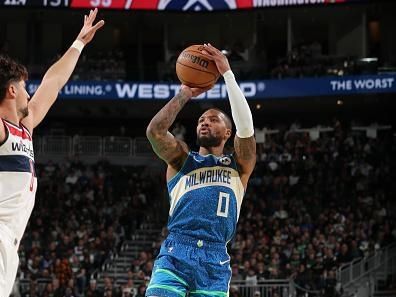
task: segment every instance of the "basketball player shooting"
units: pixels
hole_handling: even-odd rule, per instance
[[[156,154],[167,163],[167,184],[170,200],[170,205],[168,225],[169,234],[162,245],[154,266],[151,280],[145,296],[170,297],[186,296],[187,292],[192,296],[213,297],[228,296],[229,286],[231,277],[230,258],[227,252],[227,244],[234,236],[244,194],[256,161],[256,145],[251,112],[245,97],[237,84],[227,59],[221,52],[210,44],[205,44],[203,52],[207,58],[214,61],[220,73],[224,78],[236,129],[233,154],[224,154],[224,145],[232,134],[232,122],[225,113],[217,109],[210,109],[203,113],[198,120],[196,131],[199,148],[198,152],[191,151],[186,143],[174,137],[169,130],[177,115],[188,101],[206,91],[207,89],[192,88],[182,85],[179,93],[160,110],[151,121],[147,129],[147,136]]]
[[[103,20],[93,24],[97,14],[97,9],[90,11],[89,15],[84,17],[84,24],[76,39],[64,55],[55,63],[46,72],[39,87],[31,99],[26,90],[25,81],[28,75],[25,67],[9,58],[4,56],[0,56],[0,170],[0,297],[6,297],[10,295],[17,271],[19,262],[18,253],[18,248],[34,205],[35,195],[37,187],[37,181],[34,169],[34,157],[32,139],[33,130],[43,119],[55,101],[61,88],[66,84],[74,69],[84,46],[92,40],[95,34],[104,24]]]

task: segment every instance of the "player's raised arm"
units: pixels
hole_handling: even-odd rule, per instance
[[[207,89],[190,88],[182,84],[180,91],[153,117],[148,126],[146,132],[147,137],[151,144],[155,153],[177,172],[180,169],[187,157],[189,149],[186,143],[174,137],[169,131],[169,129],[175,120],[177,115],[188,101],[193,97],[195,97],[207,90]]]
[[[254,129],[251,111],[244,95],[239,87],[231,70],[227,57],[219,50],[209,44],[204,44],[205,50],[209,58],[215,62],[220,73],[224,78],[232,112],[232,116],[236,127],[236,135],[234,141],[235,157],[239,167],[242,182],[246,188],[248,180],[254,168],[256,161],[256,142],[254,136]]]
[[[61,58],[48,69],[44,76],[40,85],[35,93],[29,103],[29,116],[23,119],[22,123],[31,131],[41,122],[56,99],[59,92],[69,79],[75,67],[84,46],[88,44],[93,38],[97,30],[101,28],[104,24],[103,19],[95,24],[93,24],[96,18],[97,13],[97,9],[90,11],[89,15],[84,15],[84,23],[82,28],[76,39],[71,46]]]

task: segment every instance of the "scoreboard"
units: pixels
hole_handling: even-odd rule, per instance
[[[0,0],[0,6],[3,7],[25,7],[23,6],[32,7],[69,7],[69,0]]]
[[[248,9],[261,8],[280,7],[303,6],[325,6],[343,3],[347,4],[369,2],[369,0],[0,0],[0,7],[21,7],[66,8],[82,8],[86,9],[93,8],[129,10],[168,10],[191,11],[233,10],[238,9]]]

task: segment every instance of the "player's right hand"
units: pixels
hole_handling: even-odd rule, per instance
[[[205,44],[204,43],[204,48],[202,52],[207,58],[215,62],[216,65],[220,74],[222,75],[226,72],[231,69],[229,62],[226,56],[218,49],[213,46],[209,43]]]
[[[84,16],[84,24],[78,36],[77,37],[78,40],[82,41],[85,45],[90,42],[93,38],[97,30],[101,28],[104,24],[104,20],[101,20],[94,25],[93,24],[96,18],[98,10],[96,7],[94,10],[90,10],[89,16],[85,15]]]
[[[180,93],[181,92],[183,93],[190,98],[197,97],[207,91],[211,89],[214,86],[210,86],[205,88],[192,88],[186,85],[181,85]]]

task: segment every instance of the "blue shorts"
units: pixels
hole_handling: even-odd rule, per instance
[[[223,243],[216,243],[200,240],[183,235],[170,233],[163,243],[159,254],[154,264],[151,280],[146,291],[146,296],[171,297],[185,297],[188,291],[191,297],[206,297],[210,296],[219,297],[228,297],[229,285],[231,278],[230,257],[227,253],[226,245]]]

